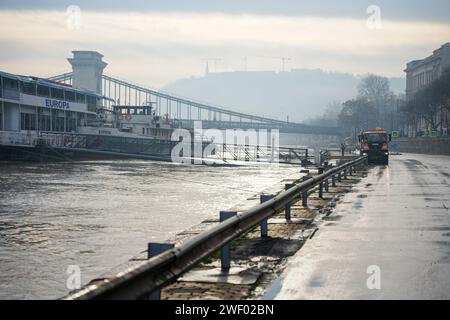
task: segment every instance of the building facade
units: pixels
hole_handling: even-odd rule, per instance
[[[432,55],[421,60],[415,60],[408,63],[406,69],[404,70],[406,74],[406,100],[408,101],[412,99],[414,95],[438,78],[447,73],[450,73],[450,43],[446,43],[434,51]],[[441,135],[446,135],[450,133],[449,123],[450,117],[447,111],[443,110],[436,115],[436,122],[441,124],[438,129]],[[428,130],[427,124],[424,119],[418,118],[415,127],[409,126],[407,129],[409,136],[421,135]]]

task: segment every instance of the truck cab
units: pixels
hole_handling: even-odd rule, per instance
[[[368,162],[374,164],[381,164],[388,165],[389,161],[389,143],[391,140],[391,135],[386,133],[386,131],[381,129],[371,130],[362,131],[358,136],[360,151],[360,155],[368,155]]]

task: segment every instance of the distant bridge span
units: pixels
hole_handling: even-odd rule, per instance
[[[152,104],[157,115],[163,116],[167,114],[171,118],[180,120],[184,127],[191,128],[194,121],[201,120],[203,128],[230,129],[278,129],[280,132],[287,133],[310,134],[340,136],[342,132],[341,128],[335,127],[311,126],[298,123],[294,123],[253,115],[238,112],[184,98],[170,94],[146,88],[121,80],[106,75],[102,75],[102,90],[104,97],[108,98],[105,107],[110,110],[114,104],[120,105],[137,106]],[[51,80],[68,84],[72,84],[72,72],[70,72],[48,78]]]

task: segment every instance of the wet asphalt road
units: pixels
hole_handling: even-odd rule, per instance
[[[272,285],[271,294],[276,299],[450,299],[450,157],[425,155],[406,154],[392,157],[389,167],[378,166],[370,169],[368,175],[349,193],[344,196],[343,202],[337,205],[333,214],[325,221],[321,222],[319,230],[289,262],[281,278]]]

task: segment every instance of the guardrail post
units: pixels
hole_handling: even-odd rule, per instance
[[[225,271],[230,269],[230,252],[229,245],[227,244],[221,248],[221,269]],[[237,212],[233,211],[220,211],[220,222],[222,222],[232,217],[237,215]]]
[[[153,257],[157,255],[173,248],[175,244],[167,243],[148,243],[148,247],[147,256],[149,258]],[[150,299],[148,300],[160,300],[161,298],[161,290],[157,290],[149,294],[148,298]]]
[[[263,220],[260,225],[261,233],[261,238],[268,237],[268,220],[267,218]],[[275,196],[271,195],[260,195],[260,203],[263,203],[273,198]]]
[[[351,167],[353,166],[349,167],[349,175],[352,176],[353,174],[353,167]]]
[[[344,180],[348,179],[347,178],[347,169],[345,169],[343,170]]]
[[[285,206],[285,218],[287,221],[291,220],[291,205],[290,203]],[[289,190],[290,188],[295,187],[295,184],[285,184],[285,190]]]
[[[319,184],[319,191],[318,189],[319,194],[319,198],[323,198],[323,190],[324,184],[322,180]],[[324,168],[323,167],[319,167],[318,170],[319,175],[324,173]]]
[[[302,194],[302,205],[303,207],[307,207],[307,201],[308,195],[308,191],[304,191]],[[312,177],[307,176],[303,176],[302,179],[303,183],[304,182],[312,178]]]

